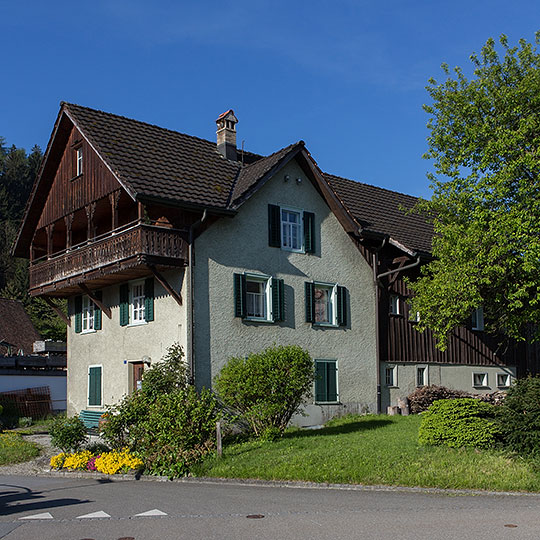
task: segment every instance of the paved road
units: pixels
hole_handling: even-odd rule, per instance
[[[124,481],[39,477],[0,476],[0,538],[11,540],[76,540],[231,539],[409,539],[420,540],[457,539],[461,540],[540,539],[540,496],[464,495],[404,491],[344,490],[195,483]]]

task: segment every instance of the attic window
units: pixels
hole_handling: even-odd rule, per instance
[[[79,147],[75,149],[76,166],[76,176],[82,175],[83,171],[83,152],[82,147]]]

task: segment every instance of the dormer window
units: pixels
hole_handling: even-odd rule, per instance
[[[75,150],[76,158],[76,176],[82,175],[83,171],[83,152],[82,147],[80,147]]]

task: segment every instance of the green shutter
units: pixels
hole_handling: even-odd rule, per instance
[[[283,321],[285,316],[284,309],[284,280],[276,278],[272,278],[271,284],[272,290],[272,305],[273,321]]]
[[[347,295],[346,288],[338,285],[337,290],[337,321],[339,326],[347,326]]]
[[[310,212],[304,212],[303,216],[304,234],[304,244],[306,253],[315,253],[315,215]]]
[[[246,279],[244,274],[238,274],[234,273],[234,299],[235,317],[242,317],[242,318],[246,316]]]
[[[95,304],[94,305],[94,329],[97,330],[101,330],[102,328],[102,312],[100,308]],[[100,301],[102,301],[102,291],[97,291],[94,293],[96,298]]]
[[[326,363],[324,362],[316,361],[315,364],[316,368],[315,379],[315,400],[318,402],[322,402],[327,401],[326,396],[326,389],[327,385],[326,376]]]
[[[315,319],[315,313],[314,290],[314,282],[305,282],[305,306],[306,322],[313,323]]]
[[[335,402],[338,400],[337,387],[337,365],[336,361],[316,361],[315,362],[316,371],[315,384],[315,398],[316,402]]]
[[[125,326],[129,324],[129,284],[121,284],[119,290],[120,302],[119,311],[120,325]]]
[[[101,384],[102,370],[101,366],[96,366],[94,367],[89,367],[88,376],[89,376],[88,397],[88,406],[101,406]]]
[[[145,305],[145,319],[148,323],[154,320],[154,279],[155,278],[151,277],[146,279],[144,283]]]
[[[75,323],[75,333],[81,333],[82,329],[82,296],[76,296],[74,300]]]
[[[269,243],[269,247],[281,247],[281,214],[279,206],[268,204],[268,221]]]
[[[337,393],[337,366],[336,362],[326,362],[327,382],[327,401],[331,402],[335,402],[338,398]]]

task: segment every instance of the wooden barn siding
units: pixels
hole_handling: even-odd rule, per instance
[[[389,286],[389,291],[383,291],[381,295],[381,317],[380,321],[381,331],[382,359],[391,362],[462,364],[477,366],[496,365],[506,365],[517,366],[519,375],[524,375],[529,372],[536,373],[537,369],[538,347],[519,343],[509,345],[499,344],[496,337],[464,327],[457,328],[450,337],[447,350],[443,352],[436,348],[435,339],[431,331],[427,330],[421,333],[415,329],[415,323],[409,320],[409,313],[404,300],[411,294],[401,277]],[[402,309],[404,313],[398,316],[388,314],[388,294],[399,294],[402,300]]]
[[[54,222],[75,211],[83,208],[90,203],[106,196],[121,187],[110,171],[92,148],[82,137],[77,129],[73,128],[58,168],[50,191],[38,224],[38,229]],[[83,174],[74,179],[75,163],[75,153],[74,144],[78,141],[82,141],[83,155]]]

